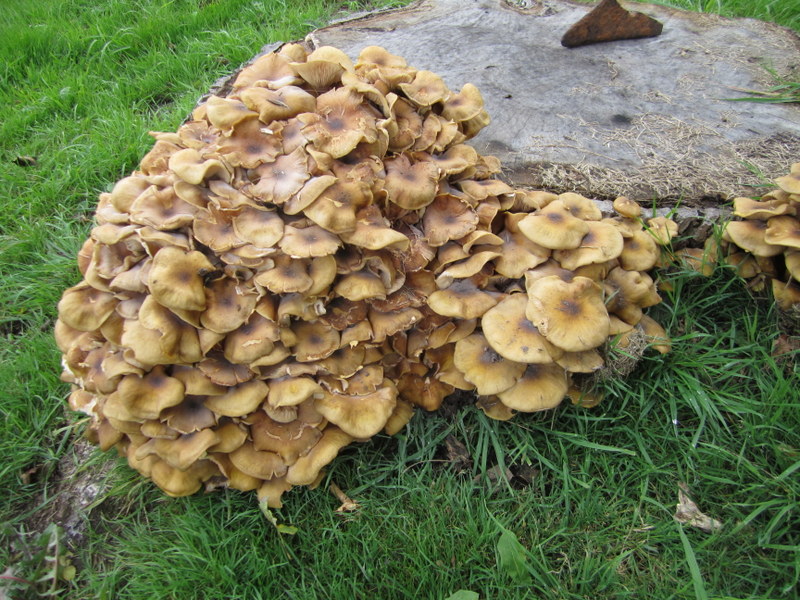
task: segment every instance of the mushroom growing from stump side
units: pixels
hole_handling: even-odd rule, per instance
[[[434,73],[415,69],[379,47],[365,48],[354,63],[339,50],[289,44],[242,69],[227,96],[210,96],[174,134],[154,134],[157,141],[138,169],[99,199],[95,227],[77,257],[83,281],[63,293],[54,335],[64,358],[63,379],[72,385],[70,406],[91,416],[88,436],[104,449],[113,448],[172,497],[223,487],[254,491],[273,508],[293,485],[317,486],[325,468],[347,444],[402,429],[417,407],[434,411],[453,389],[477,390],[480,407],[495,419],[554,407],[566,396],[574,374],[600,368],[605,342],[641,321],[641,308],[659,301],[646,273],[655,247],[638,222],[635,202],[618,203],[623,226],[604,223],[594,203],[578,195],[515,190],[497,178],[501,164],[464,144],[489,122],[479,91],[469,83],[455,93]],[[785,239],[786,221],[767,226],[767,239]]]

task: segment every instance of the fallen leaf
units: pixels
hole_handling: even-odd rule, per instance
[[[471,467],[471,459],[468,451],[465,445],[460,440],[449,434],[445,440],[447,459],[450,463],[452,468],[457,472],[461,472]]]
[[[719,530],[723,526],[721,522],[702,513],[694,501],[689,496],[689,490],[687,484],[680,482],[678,483],[679,489],[678,494],[679,498],[679,502],[676,507],[676,512],[673,517],[677,522],[695,527],[709,533]]]
[[[335,483],[331,483],[330,490],[336,497],[342,503],[340,507],[335,510],[339,513],[349,512],[353,512],[359,509],[360,507],[358,503],[349,498]]]
[[[36,157],[22,155],[24,156],[18,156],[14,158],[12,162],[17,165],[21,167],[27,167],[34,166],[38,163]]]
[[[561,44],[566,47],[574,47],[602,42],[658,36],[662,32],[663,24],[643,13],[628,11],[621,7],[616,0],[602,0],[599,5],[572,26],[562,37]]]

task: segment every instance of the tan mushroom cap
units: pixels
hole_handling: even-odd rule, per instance
[[[400,432],[410,421],[414,414],[414,408],[412,404],[402,399],[398,398],[394,411],[387,421],[384,431],[386,434],[392,436]]]
[[[788,272],[795,281],[800,281],[800,250],[789,250],[784,254],[785,265]]]
[[[233,230],[238,238],[257,247],[264,248],[272,247],[280,241],[284,233],[284,224],[282,219],[275,211],[259,210],[249,207],[244,207],[232,220]]]
[[[437,195],[432,203],[426,207],[422,222],[426,241],[431,247],[439,247],[451,240],[459,239],[474,231],[478,224],[478,215],[468,203],[457,197],[449,194]]]
[[[487,341],[494,351],[504,358],[521,363],[551,363],[554,359],[561,356],[564,352],[551,344],[541,335],[536,327],[526,318],[526,309],[528,302],[527,294],[518,293],[509,295],[487,311],[481,318],[481,328]]]
[[[152,441],[154,451],[163,460],[173,467],[184,471],[197,461],[206,456],[206,451],[218,441],[217,433],[211,429],[204,429],[197,432],[182,435],[174,439],[159,438]]]
[[[475,385],[479,395],[493,395],[506,390],[513,386],[520,377],[526,368],[526,364],[505,359],[498,354],[491,346],[483,334],[477,333],[471,335],[456,342],[453,359],[455,367],[461,372],[466,380]]]
[[[214,96],[210,96],[204,105],[208,121],[217,128],[227,133],[231,132],[234,126],[246,120],[257,119],[258,113],[249,109],[239,100]]]
[[[634,201],[624,196],[619,196],[613,202],[613,207],[616,212],[624,218],[635,219],[641,216],[642,210],[641,206]]]
[[[273,452],[262,451],[256,450],[252,442],[246,442],[228,455],[232,464],[238,469],[246,474],[259,479],[266,480],[276,477],[281,477],[285,475],[287,471],[287,466],[279,455]]]
[[[789,174],[779,177],[774,180],[777,185],[783,190],[791,194],[800,194],[800,170],[796,167],[798,163],[794,163]]]
[[[551,343],[565,350],[574,352],[586,350],[600,346],[608,336],[610,325],[608,313],[603,302],[601,288],[589,278],[577,276],[568,282],[557,276],[548,276],[529,283],[527,287],[529,302],[526,312],[528,318]]]
[[[165,409],[161,415],[161,419],[170,429],[183,434],[188,434],[214,427],[217,423],[217,416],[209,409],[204,404],[206,397],[202,396],[192,396],[186,395],[183,401],[178,405]],[[153,435],[150,437],[157,437]]]
[[[783,252],[783,246],[766,242],[766,231],[768,226],[766,222],[757,220],[748,220],[746,221],[731,221],[726,224],[723,234],[723,239],[731,241],[739,247],[759,257],[773,257]]]
[[[407,154],[403,153],[384,161],[386,172],[384,188],[390,201],[400,207],[407,210],[415,210],[431,205],[436,195],[439,178],[439,169],[433,161],[423,161],[412,163]]]
[[[668,353],[671,349],[671,341],[664,328],[652,318],[647,315],[643,315],[638,325],[647,337],[649,344],[655,349],[662,354]]]
[[[317,98],[317,112],[301,114],[297,117],[303,124],[302,135],[313,144],[315,149],[335,159],[343,157],[353,151],[360,142],[374,143],[377,139],[377,130],[376,121],[380,113],[363,100],[362,95],[349,87],[342,87],[324,93]]]
[[[259,451],[266,451],[278,454],[287,465],[294,464],[299,457],[307,453],[318,441],[323,434],[316,426],[306,423],[301,418],[287,423],[280,423],[270,418],[267,414],[261,412],[256,414],[250,425],[250,429],[254,448]]]
[[[232,168],[216,158],[205,158],[196,149],[188,148],[176,152],[169,158],[169,169],[186,182],[196,185],[213,178],[218,178],[229,182],[232,175]]]
[[[591,373],[603,367],[604,361],[600,353],[594,349],[577,352],[565,352],[555,360],[556,363],[570,373]]]
[[[285,481],[285,477],[273,478],[267,481],[263,481],[257,490],[257,495],[259,502],[265,502],[268,508],[275,509],[279,509],[283,507],[282,498],[283,493],[291,490],[293,486]]]
[[[180,497],[190,495],[196,492],[202,487],[202,483],[214,476],[219,474],[219,470],[213,462],[206,460],[196,462],[184,471],[173,467],[166,462],[154,458],[154,462],[147,475],[168,495],[172,497]]]
[[[447,119],[458,122],[469,120],[479,115],[484,107],[484,102],[479,90],[474,84],[468,83],[462,87],[460,92],[456,94],[452,94],[444,103],[442,109],[442,116]]]
[[[307,260],[293,258],[287,255],[280,255],[275,257],[273,266],[256,274],[253,282],[265,287],[274,294],[283,294],[299,292],[304,293],[308,291],[314,283],[308,272],[309,264]]]
[[[293,325],[292,329],[297,337],[297,341],[293,348],[295,359],[299,362],[310,362],[324,359],[340,348],[340,335],[337,330],[321,321],[307,322],[303,321]]]
[[[493,395],[494,396],[481,396],[476,403],[475,406],[483,411],[486,416],[492,419],[502,421],[507,421],[513,418],[517,414],[514,410],[504,404],[498,397]]]
[[[184,399],[185,389],[182,382],[165,374],[163,367],[158,366],[142,377],[135,375],[128,375],[122,378],[115,392],[108,397],[103,407],[104,416],[125,421],[136,421],[140,422],[157,419],[164,409],[177,405]]]
[[[148,279],[148,285],[153,296],[161,305],[171,309],[186,310],[204,310],[206,306],[206,298],[204,282],[204,275],[213,271],[214,267],[202,253],[197,251],[186,252],[175,247],[165,247],[158,251],[153,260]]]
[[[433,292],[428,298],[428,306],[439,315],[464,319],[473,319],[481,316],[498,302],[497,298],[493,295],[480,289],[469,279],[458,279],[447,288]]]
[[[217,443],[208,448],[208,452],[214,452],[227,454],[237,449],[244,443],[247,438],[247,432],[245,428],[236,422],[229,421],[217,428],[216,432],[218,437]]]
[[[308,377],[285,377],[283,378],[270,380],[269,389],[267,400],[271,406],[277,408],[287,406],[296,406],[309,399],[321,397],[324,392],[318,382]]]
[[[675,256],[680,262],[686,268],[697,272],[705,276],[709,276],[713,273],[715,261],[703,248],[684,248],[675,252]]]
[[[547,261],[550,255],[550,250],[542,247],[530,240],[523,233],[504,230],[498,235],[503,241],[502,254],[494,260],[495,269],[498,274],[514,279],[518,279],[524,276],[525,271],[532,269]]]
[[[624,239],[622,252],[620,253],[619,260],[622,267],[627,270],[644,271],[648,271],[654,267],[660,255],[660,251],[653,237],[648,233],[640,229],[634,232],[632,236]]]
[[[205,406],[218,415],[230,417],[241,417],[254,411],[266,400],[269,390],[268,386],[263,380],[253,380],[231,388],[224,395],[209,397],[205,400]]]
[[[235,279],[227,278],[222,278],[205,287],[207,301],[205,310],[200,317],[200,321],[203,327],[217,333],[226,333],[236,330],[243,326],[254,311],[258,298],[256,291],[248,289]]]
[[[315,408],[329,421],[354,438],[361,439],[372,437],[384,428],[396,405],[397,389],[390,380],[384,379],[382,387],[368,394],[354,395],[326,392],[322,396],[314,401]]]
[[[114,311],[118,301],[113,294],[95,289],[84,282],[66,290],[58,304],[59,319],[66,325],[76,330],[83,331],[96,331],[109,317]]]
[[[794,208],[790,202],[777,200],[758,201],[745,197],[737,197],[733,199],[734,209],[733,215],[746,219],[766,220],[771,217],[788,214],[794,214]]]
[[[577,249],[558,250],[553,253],[553,257],[566,269],[573,270],[586,265],[606,262],[619,257],[623,249],[623,237],[615,227],[609,224],[598,221],[587,221],[588,230]]]
[[[573,216],[567,211],[557,208],[550,208],[552,203],[547,207],[520,220],[518,224],[519,229],[528,239],[545,248],[556,250],[574,249],[579,247],[583,238],[590,229],[586,222]]]
[[[534,412],[551,409],[559,405],[565,396],[569,385],[567,375],[563,368],[555,364],[538,364],[534,365],[528,365],[521,377],[510,389],[496,394],[502,403],[512,409],[523,412]]]
[[[671,241],[678,233],[678,228],[677,223],[671,219],[663,216],[648,219],[648,231],[654,238],[657,243],[661,245],[668,245]]]
[[[794,311],[800,304],[800,286],[791,281],[783,282],[777,279],[772,279],[772,290],[774,298],[779,308],[784,311]]]
[[[353,437],[336,427],[328,426],[324,429],[322,437],[312,449],[305,455],[299,458],[294,464],[290,465],[285,477],[286,482],[292,485],[311,485],[317,480],[321,470],[335,458],[341,449],[353,441]]]
[[[770,218],[767,222],[767,227],[764,234],[764,240],[769,244],[775,244],[786,247],[790,247],[800,249],[800,221],[794,217],[788,216],[778,216]]]
[[[223,344],[223,354],[229,362],[237,364],[248,364],[274,351],[275,344],[280,338],[279,326],[273,321],[253,312],[248,320],[237,329],[229,333],[225,338]]]
[[[302,228],[286,224],[283,237],[279,243],[280,249],[288,255],[294,258],[304,258],[319,257],[334,254],[342,244],[341,238],[316,225],[312,225]]]
[[[246,187],[244,191],[251,194],[262,202],[282,205],[288,201],[290,197],[299,192],[311,176],[308,165],[308,155],[301,146],[290,153],[277,157],[274,161],[265,163],[254,169],[254,174],[258,176],[258,181],[254,185]]]
[[[450,91],[440,76],[430,71],[422,70],[417,72],[412,82],[408,83],[400,83],[398,86],[407,97],[418,106],[423,107],[428,107],[438,102],[442,102],[450,96]]]
[[[347,299],[355,302],[363,300],[380,299],[386,298],[386,289],[381,278],[365,268],[356,272],[344,275],[334,287],[334,292],[338,295]]]

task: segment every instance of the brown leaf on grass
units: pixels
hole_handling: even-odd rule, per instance
[[[782,334],[774,341],[771,356],[777,359],[785,358],[784,355],[800,350],[800,337]]]
[[[673,517],[677,522],[695,527],[709,533],[719,530],[723,526],[721,522],[702,513],[694,501],[689,496],[689,490],[687,484],[680,482],[678,484],[679,488],[678,492],[679,502],[676,507],[676,512]]]
[[[335,483],[331,483],[330,488],[331,493],[335,495],[338,500],[342,503],[340,507],[336,509],[337,513],[353,512],[359,509],[360,507],[358,503],[348,497]]]
[[[471,459],[468,451],[465,445],[452,435],[448,435],[445,441],[447,461],[456,472],[461,472],[471,467]]]

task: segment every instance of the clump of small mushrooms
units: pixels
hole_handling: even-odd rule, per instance
[[[757,200],[745,197],[734,198],[734,215],[742,219],[726,223],[721,244],[725,262],[734,267],[739,275],[749,281],[748,285],[757,292],[770,286],[776,302],[781,310],[800,321],[800,287],[797,283],[800,278],[800,211],[800,162],[792,165],[788,174],[774,179],[778,187]]]
[[[309,51],[294,43],[259,58],[240,73],[227,97],[210,96],[175,133],[160,133],[138,169],[100,197],[95,226],[77,257],[83,280],[63,294],[55,334],[64,358],[64,379],[72,384],[69,406],[91,416],[89,436],[104,449],[116,448],[132,466],[173,497],[223,487],[254,491],[271,506],[280,507],[282,494],[294,486],[316,486],[326,465],[348,444],[402,429],[417,407],[434,411],[454,389],[475,390],[481,408],[494,419],[556,407],[567,395],[579,398],[570,376],[601,369],[609,340],[623,348],[635,337],[651,340],[662,353],[670,344],[663,329],[642,311],[660,300],[649,271],[675,232],[674,223],[662,218],[643,224],[638,204],[621,197],[614,204],[617,216],[604,219],[594,203],[578,195],[515,190],[496,178],[501,164],[464,143],[489,122],[480,93],[471,83],[453,93],[435,73],[415,69],[380,47],[365,47],[355,63],[332,46]]]

